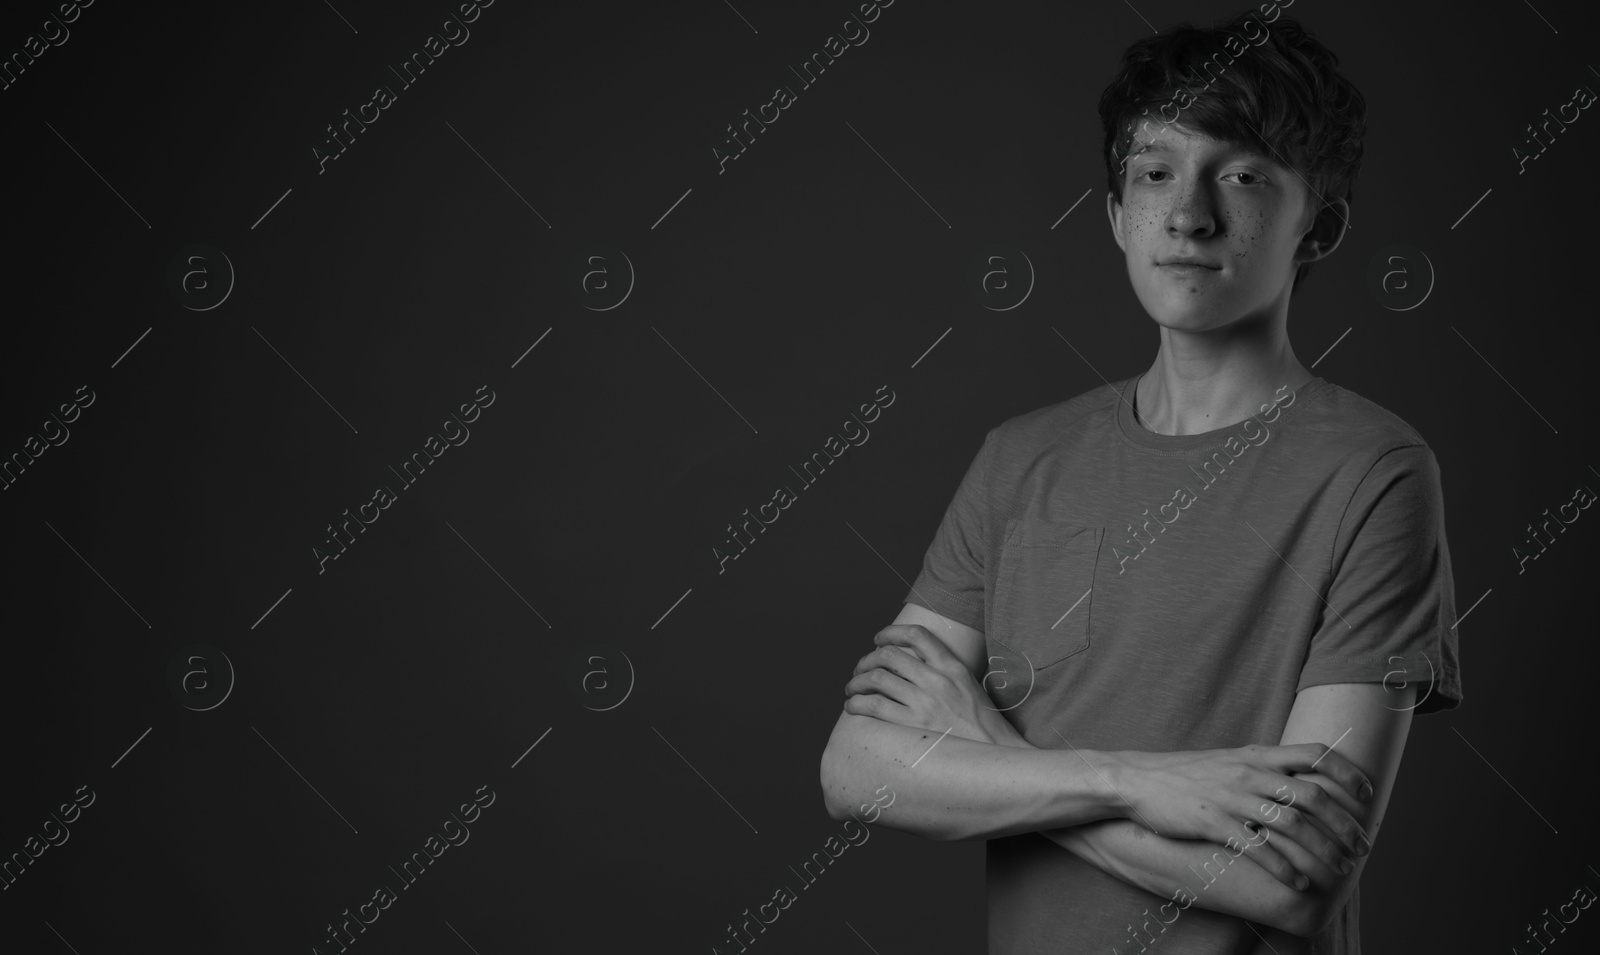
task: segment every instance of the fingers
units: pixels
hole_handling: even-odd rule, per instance
[[[1281,752],[1279,771],[1291,770],[1304,773],[1319,772],[1336,782],[1349,793],[1364,803],[1370,802],[1373,794],[1372,785],[1366,774],[1341,754],[1322,743],[1305,743],[1286,746],[1274,747]]]
[[[1319,885],[1328,883],[1338,875],[1353,871],[1356,856],[1364,854],[1370,847],[1358,822],[1336,798],[1312,780],[1278,775],[1270,772],[1245,770],[1240,781],[1271,800],[1248,808],[1242,814],[1245,818],[1265,824],[1270,831],[1293,842],[1300,852],[1294,861],[1299,869]],[[1317,765],[1325,765],[1337,756],[1321,744],[1276,748],[1299,751],[1284,754],[1292,763],[1318,748],[1324,753],[1311,755],[1306,765],[1325,755]]]
[[[907,708],[913,703],[918,690],[912,683],[881,667],[856,674],[847,684],[845,690],[847,697],[869,694],[881,695]]]
[[[1268,762],[1276,765],[1280,772],[1321,773],[1328,779],[1331,787],[1345,790],[1341,795],[1353,795],[1364,805],[1370,802],[1372,791],[1371,782],[1365,774],[1345,757],[1323,743],[1306,743],[1287,746],[1272,747]],[[1297,799],[1309,799],[1305,807],[1326,826],[1327,833],[1337,838],[1352,855],[1363,855],[1370,852],[1371,842],[1353,815],[1321,786],[1309,780],[1292,778],[1285,781],[1294,791]]]
[[[936,669],[947,670],[952,666],[965,670],[965,666],[942,641],[922,626],[913,624],[897,624],[886,627],[875,635],[874,642],[881,647],[891,645],[905,648]]]
[[[944,675],[923,662],[911,651],[894,646],[881,646],[856,662],[856,677],[878,670],[885,670],[909,683],[936,694],[946,679]],[[846,685],[845,693],[850,693],[850,686]]]
[[[1235,836],[1241,839],[1250,858],[1270,874],[1289,887],[1302,891],[1310,884],[1310,880],[1294,866],[1278,848],[1270,844],[1270,833],[1265,830],[1261,823],[1252,820],[1244,823],[1244,828],[1248,830],[1247,837]]]
[[[1370,781],[1366,775],[1343,755],[1319,743],[1299,745],[1318,748],[1312,758],[1315,764],[1314,771],[1325,776],[1362,804],[1370,803],[1373,795],[1373,791]]]
[[[886,669],[907,680],[920,685],[937,672],[913,653],[898,646],[881,646],[862,657],[858,662],[854,670],[857,675],[875,668]]]
[[[864,693],[847,697],[843,708],[845,712],[860,716],[864,716],[903,726],[913,726],[912,711],[907,707],[887,697],[872,693]]]
[[[1268,803],[1272,810],[1263,811],[1263,822],[1273,834],[1282,836],[1298,845],[1321,871],[1306,873],[1317,876],[1319,885],[1339,873],[1348,872],[1353,865],[1353,854],[1347,854],[1344,847],[1317,824],[1311,814],[1299,808]]]
[[[1298,891],[1307,891],[1313,888],[1332,889],[1339,875],[1325,866],[1309,851],[1295,840],[1251,819],[1245,823],[1246,828],[1255,827],[1255,840],[1248,847],[1249,856],[1285,885]]]
[[[1310,773],[1292,773],[1288,782],[1279,787],[1280,794],[1287,792],[1292,793],[1307,783],[1314,783],[1348,812],[1359,821],[1367,815],[1368,804],[1361,802],[1338,783],[1318,772]]]
[[[1303,811],[1303,819],[1316,825],[1337,845],[1342,854],[1351,857],[1367,854],[1370,850],[1370,842],[1359,822],[1338,799],[1316,781],[1300,778],[1292,778],[1279,790],[1288,789],[1292,792],[1294,805],[1286,808],[1297,808]],[[1318,853],[1334,870],[1341,870],[1342,860],[1330,860]],[[1338,786],[1330,781],[1329,786],[1336,790]],[[1310,843],[1301,843],[1310,849]]]

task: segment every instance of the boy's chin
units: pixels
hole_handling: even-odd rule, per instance
[[[1163,328],[1175,331],[1196,332],[1211,331],[1231,324],[1237,317],[1223,310],[1212,308],[1196,308],[1192,304],[1186,307],[1160,307],[1152,309],[1147,307],[1147,312],[1156,323]]]

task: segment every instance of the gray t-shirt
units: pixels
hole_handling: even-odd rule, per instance
[[[984,688],[1028,741],[1041,748],[1179,751],[1278,743],[1299,689],[1333,682],[1418,683],[1416,715],[1454,707],[1461,701],[1455,602],[1437,462],[1417,432],[1386,409],[1319,377],[1292,391],[1285,386],[1251,419],[1201,434],[1172,436],[1147,431],[1133,416],[1134,378],[1008,420],[991,431],[958,488],[906,600],[984,632],[990,661]],[[991,955],[1141,951],[1128,927],[1160,914],[1148,927],[1168,955],[1272,954],[1245,920],[1190,905],[1174,918],[1171,902],[1108,875],[1035,832],[987,842],[988,926]],[[1310,950],[1335,955],[1359,953],[1358,890]]]

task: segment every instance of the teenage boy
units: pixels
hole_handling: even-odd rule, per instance
[[[1107,213],[1136,295],[1159,329],[1161,347],[1146,371],[992,428],[955,494],[900,613],[858,665],[820,767],[826,806],[837,820],[886,784],[899,798],[878,823],[937,839],[986,839],[990,953],[1138,952],[1162,939],[1165,951],[1193,954],[1359,953],[1357,885],[1389,799],[1412,716],[1460,704],[1454,594],[1437,462],[1420,435],[1393,413],[1306,370],[1292,351],[1285,329],[1292,290],[1342,241],[1361,154],[1365,102],[1329,52],[1272,3],[1211,30],[1183,25],[1131,45],[1100,102],[1109,185]]]

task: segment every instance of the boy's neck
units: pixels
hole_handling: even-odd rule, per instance
[[[1280,396],[1277,390],[1283,385],[1293,392],[1315,377],[1294,356],[1285,339],[1272,353],[1241,354],[1180,360],[1173,358],[1165,333],[1162,346],[1152,366],[1136,380],[1132,402],[1138,420],[1146,430],[1165,435],[1198,434],[1237,424]]]

